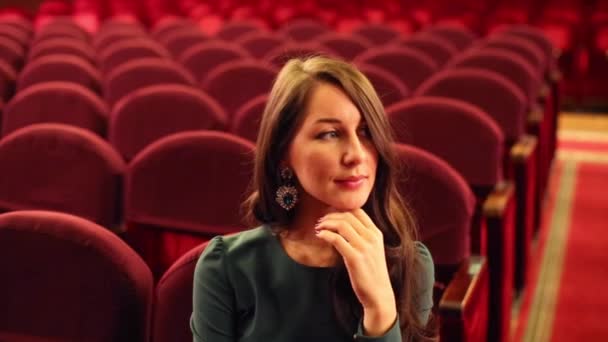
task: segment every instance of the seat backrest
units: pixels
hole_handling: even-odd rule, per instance
[[[257,139],[259,128],[265,107],[269,96],[265,94],[264,95],[260,95],[248,101],[242,106],[238,110],[232,119],[232,122],[229,131],[233,134],[246,139],[255,143]]]
[[[235,41],[238,45],[247,50],[252,57],[259,59],[263,58],[267,53],[288,42],[288,39],[281,36],[280,35],[267,32],[250,32]]]
[[[261,30],[260,24],[252,21],[234,21],[224,25],[220,30],[215,36],[219,39],[230,42],[237,40],[243,36],[252,32],[257,32]]]
[[[294,42],[281,45],[270,51],[264,56],[264,61],[279,68],[283,66],[290,59],[298,57],[307,57],[319,55],[334,56],[339,56],[338,54],[325,46],[321,46],[316,42],[312,42],[294,43]]]
[[[144,58],[124,63],[113,70],[107,75],[104,85],[104,96],[109,105],[112,106],[124,96],[137,89],[152,85],[163,84],[173,84],[194,85],[194,79],[181,67],[169,60],[154,58]]]
[[[359,70],[368,78],[385,107],[393,104],[410,96],[410,92],[402,81],[388,71],[377,66],[367,64],[358,65]]]
[[[39,57],[56,54],[64,54],[77,56],[93,64],[95,63],[95,54],[92,48],[84,42],[72,39],[55,38],[53,39],[49,39],[39,43],[36,45],[31,47],[28,53],[28,60],[33,60]]]
[[[259,62],[249,61],[236,61],[226,63],[216,68],[208,74],[206,78],[201,82],[201,88],[218,101],[223,106],[227,113],[229,118],[232,118],[237,110],[246,102],[259,95],[268,93],[278,72],[275,68]]]
[[[360,64],[368,64],[377,66],[391,73],[398,78],[413,92],[421,83],[427,79],[438,70],[437,64],[425,53],[410,48],[393,46],[376,49],[370,50],[360,55],[356,58],[355,63]]]
[[[316,40],[318,44],[327,48],[336,53],[346,61],[350,61],[352,60],[365,51],[371,48],[372,44],[363,38],[356,36],[335,33],[331,32],[323,35]]]
[[[67,39],[72,39],[85,42],[89,42],[89,35],[83,31],[79,29],[74,29],[71,27],[59,26],[54,27],[45,27],[35,32],[34,36],[31,41],[31,45],[35,45],[50,39],[62,38]]]
[[[539,28],[528,25],[513,25],[505,30],[502,34],[510,35],[523,38],[529,41],[542,50],[546,60],[550,60],[555,58],[557,54],[555,47],[547,35],[542,32]]]
[[[120,29],[117,29],[106,32],[101,32],[96,35],[93,41],[93,45],[98,54],[102,54],[107,48],[109,48],[116,43],[133,39],[142,39],[147,38],[146,35],[138,31]]]
[[[446,24],[442,25],[435,25],[430,27],[424,31],[426,33],[439,36],[447,40],[454,45],[460,51],[462,51],[471,45],[477,38],[471,31],[464,27],[459,25],[453,25]]]
[[[401,172],[398,177],[396,184],[401,194],[412,210],[419,228],[420,238],[430,250],[435,264],[456,266],[468,258],[470,254],[470,229],[476,201],[474,194],[460,174],[444,160],[429,152],[413,146],[395,143],[394,147]]]
[[[235,44],[221,41],[209,41],[194,45],[183,52],[179,59],[180,64],[184,66],[198,82],[205,78],[211,70],[222,64],[232,61],[247,59],[250,55],[246,50]]]
[[[240,221],[240,205],[245,198],[251,176],[254,146],[251,142],[228,133],[213,131],[197,131],[176,133],[158,140],[147,147],[133,159],[129,165],[126,180],[125,203],[125,216],[129,223],[153,225],[159,228],[201,235],[214,235],[241,230],[243,225]]]
[[[147,38],[142,38],[140,39],[130,39],[117,42],[103,51],[99,56],[102,73],[107,74],[113,70],[118,66],[130,61],[143,58],[151,58],[170,59],[171,57],[168,51],[157,43]]]
[[[460,68],[458,69],[449,69],[439,72],[424,83],[415,91],[414,96],[439,96],[461,100],[476,105],[494,119],[505,135],[507,143],[511,144],[518,140],[525,131],[527,102],[526,96],[516,85],[501,75],[489,70],[468,68]]]
[[[320,22],[314,20],[306,19],[299,19],[290,22],[283,26],[279,31],[281,33],[293,40],[298,42],[302,42],[313,41],[317,37],[329,31],[329,28],[328,28]]]
[[[97,93],[101,92],[101,78],[96,68],[92,66],[89,62],[79,57],[72,55],[56,55],[54,54],[38,58],[28,63],[20,74],[17,81],[17,90],[20,91],[35,84],[54,81],[69,82],[80,85]]]
[[[428,34],[419,34],[404,39],[398,42],[399,46],[408,47],[420,51],[430,56],[439,67],[443,66],[459,52],[453,44],[441,37]]]
[[[10,65],[17,70],[19,70],[23,64],[25,56],[25,49],[18,44],[12,40],[8,38],[0,36],[0,60]]]
[[[54,210],[74,214],[88,219],[112,229],[120,219],[120,200],[122,176],[126,166],[118,154],[109,144],[93,133],[81,128],[59,124],[35,124],[20,129],[4,137],[0,142],[0,207],[4,210],[37,209]]]
[[[2,26],[2,29],[0,31],[0,37],[8,39],[19,45],[20,47],[24,48],[28,46],[30,39],[30,35],[22,30],[12,26]]]
[[[522,57],[533,66],[539,75],[543,75],[547,68],[548,64],[542,50],[530,42],[523,38],[497,34],[489,37],[485,40],[479,42],[479,48],[495,48],[504,49],[516,53]]]
[[[378,46],[388,44],[395,40],[400,36],[399,32],[387,25],[381,24],[364,24],[356,28],[352,33],[355,36],[365,39],[375,46]]]
[[[193,21],[191,19],[179,17],[167,17],[165,20],[161,20],[156,23],[151,30],[150,34],[155,40],[160,41],[164,39],[174,31],[179,30],[183,28],[197,28],[197,24]]]
[[[103,227],[76,216],[51,211],[18,211],[0,215],[0,268],[5,276],[0,283],[0,300],[3,304],[0,313],[2,328],[1,335],[12,341],[100,341],[137,342],[148,341],[149,321],[151,317],[153,296],[153,280],[150,270],[140,257],[124,242],[113,233]],[[16,333],[13,340],[3,334],[11,331]]]
[[[479,68],[494,71],[513,82],[526,96],[529,103],[535,100],[541,85],[541,81],[538,76],[538,73],[531,64],[518,54],[503,49],[493,48],[483,48],[479,49],[474,49],[460,55],[449,63],[448,67],[455,68],[465,67],[466,68]]]
[[[13,67],[9,64],[1,60],[0,61],[0,100],[6,101],[14,95],[16,82],[17,74]]]
[[[412,145],[433,153],[447,162],[462,175],[470,185],[492,186],[502,180],[503,170],[502,164],[504,147],[504,135],[496,123],[481,109],[471,104],[458,100],[439,97],[422,96],[402,101],[386,109],[387,115],[397,142]]]
[[[109,135],[109,141],[123,157],[126,160],[130,160],[149,144],[165,136],[182,131],[224,129],[227,125],[227,117],[222,107],[212,98],[201,91],[193,87],[175,84],[148,86],[135,91],[126,96],[114,107],[110,116]]]
[[[209,39],[202,31],[197,28],[194,29],[190,28],[183,28],[181,29],[175,30],[168,34],[161,40],[159,41],[173,56],[177,58],[186,50],[193,45],[207,41]]]
[[[78,84],[66,82],[44,82],[32,86],[17,93],[7,104],[4,110],[2,126],[2,136],[7,135],[20,128],[37,123],[61,123],[83,128],[93,132],[102,137],[106,136],[108,116],[108,109],[105,103],[92,91]]]
[[[199,258],[207,245],[207,241],[192,249],[177,260],[164,274],[157,284],[155,291],[156,293],[152,324],[152,331],[151,336],[153,342],[188,341],[192,340],[192,333],[189,324],[190,319],[193,309],[193,303],[192,298],[195,268]]]

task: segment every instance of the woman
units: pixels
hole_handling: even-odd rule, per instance
[[[195,341],[213,342],[236,341],[311,341],[320,342],[358,340],[394,342],[431,340],[434,335],[427,327],[432,306],[433,264],[428,249],[416,241],[413,219],[396,191],[390,131],[381,103],[369,81],[350,64],[323,57],[290,60],[280,72],[272,89],[261,123],[257,144],[251,195],[245,204],[248,218],[260,227],[231,236],[213,238],[197,263],[194,284],[194,307],[191,324]]]

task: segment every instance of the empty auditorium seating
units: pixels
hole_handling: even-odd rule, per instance
[[[49,39],[39,43],[31,47],[28,53],[28,61],[44,56],[56,54],[65,54],[79,57],[93,64],[95,63],[95,54],[92,48],[85,42],[72,39],[55,38],[53,39]]]
[[[36,84],[55,81],[68,82],[83,86],[97,93],[101,92],[101,77],[96,68],[91,65],[88,61],[76,56],[63,54],[59,55],[54,54],[38,58],[28,63],[21,72],[17,80],[17,90],[19,91]]]
[[[0,300],[3,304],[0,308],[0,341],[97,341],[144,342],[149,340],[149,324],[152,311],[153,281],[150,270],[138,255],[123,241],[104,227],[72,215],[46,211],[17,211],[0,215],[0,268],[5,276],[0,283]]]
[[[270,51],[286,43],[288,39],[279,35],[266,32],[251,32],[251,33],[244,35],[235,42],[250,53],[252,57],[260,59],[266,55]]]
[[[122,192],[122,177],[125,167],[124,162],[109,144],[91,132],[80,128],[66,125],[49,123],[31,125],[20,129],[2,138],[0,143],[0,208],[4,211],[10,211],[26,209],[39,209],[60,211],[80,216],[116,231],[120,229],[118,225],[121,219],[120,196]]]
[[[420,231],[420,240],[429,248],[435,265],[436,281],[440,286],[436,289],[439,300],[434,306],[438,307],[441,338],[447,341],[463,340],[468,341],[485,341],[487,334],[487,325],[480,322],[487,322],[488,296],[488,279],[485,258],[477,256],[472,256],[470,252],[470,231],[475,205],[475,197],[463,178],[450,166],[444,161],[430,153],[412,146],[395,144],[394,148],[401,171],[397,180],[397,185],[416,218]],[[472,266],[476,272],[470,272]],[[480,323],[471,324],[476,321]]]
[[[229,118],[233,117],[235,112],[245,103],[256,96],[268,93],[270,90],[278,71],[274,68],[258,62],[248,61],[236,61],[223,64],[216,68],[205,77],[201,83],[201,88],[218,101],[225,109]],[[236,84],[239,88],[239,92],[234,91]]]
[[[231,121],[229,131],[234,134],[255,143],[257,139],[259,128],[265,107],[267,102],[268,96],[264,94],[253,98],[241,106],[235,114]]]
[[[153,58],[140,58],[120,65],[107,75],[104,84],[104,96],[109,105],[112,106],[124,96],[137,89],[152,85],[163,84],[173,84],[194,85],[194,79],[183,68],[168,60]]]
[[[248,185],[251,178],[254,145],[246,140],[227,133],[210,131],[176,133],[158,140],[147,147],[129,164],[126,178],[125,201],[125,217],[127,224],[128,238],[151,268],[154,274],[159,276],[178,258],[188,250],[218,234],[223,234],[243,229],[239,206],[245,198]]]
[[[227,125],[227,117],[221,106],[213,99],[204,93],[192,87],[175,84],[164,84],[142,88],[130,93],[121,100],[114,108],[110,116],[109,135],[109,141],[123,157],[126,160],[131,160],[143,149],[151,143],[165,136],[182,131],[224,129]]]
[[[151,58],[170,59],[171,55],[164,48],[154,41],[144,38],[131,38],[133,39],[124,40],[116,43],[103,50],[103,53],[98,54],[98,58],[100,63],[100,68],[104,74],[108,74],[117,67],[125,63],[142,58]]]
[[[108,116],[108,110],[106,104],[92,91],[77,84],[66,82],[44,82],[30,87],[17,93],[6,105],[2,119],[2,136],[6,135],[20,128],[37,123],[60,123],[80,127],[91,131],[102,137],[106,135]]]
[[[198,82],[202,81],[213,69],[222,64],[232,61],[237,61],[249,58],[249,53],[238,45],[220,41],[210,41],[208,42],[198,43],[185,50],[179,58],[179,62],[185,67]]]

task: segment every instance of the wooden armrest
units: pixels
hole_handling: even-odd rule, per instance
[[[543,82],[539,90],[538,95],[539,100],[542,102],[546,101],[546,100],[550,94],[551,89],[550,85],[544,82]]]
[[[488,195],[483,204],[483,214],[486,227],[484,240],[485,246],[484,250],[487,258],[489,282],[488,315],[488,340],[495,342],[509,342],[509,325],[512,300],[513,266],[513,247],[515,231],[516,211],[515,191],[514,184],[510,181],[505,181],[496,185],[494,191]]]
[[[529,112],[528,113],[526,118],[527,120],[527,125],[530,127],[538,127],[543,120],[544,115],[544,111],[542,107],[537,103],[534,103],[531,107]]]
[[[526,163],[533,154],[535,152],[538,141],[536,137],[529,135],[523,135],[512,147],[510,151],[511,160],[515,163]]]
[[[509,203],[513,199],[514,193],[514,187],[512,182],[508,181],[504,181],[497,184],[493,191],[486,199],[483,204],[483,216],[493,218],[500,218],[505,216],[505,213]]]
[[[462,264],[446,288],[440,301],[438,310],[441,324],[440,329],[441,341],[487,341],[487,317],[489,288],[486,258],[479,256],[472,256]]]

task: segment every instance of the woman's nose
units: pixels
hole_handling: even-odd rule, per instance
[[[345,150],[343,157],[344,164],[349,165],[355,165],[361,163],[365,158],[365,154],[366,152],[361,140],[357,137],[349,139],[346,145]]]

